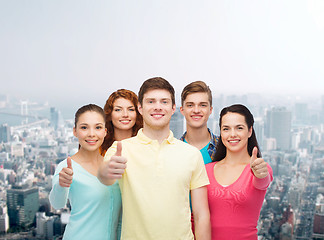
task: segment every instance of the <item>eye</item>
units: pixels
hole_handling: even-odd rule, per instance
[[[135,111],[135,108],[130,108],[129,111],[133,111],[131,112]]]
[[[201,107],[207,107],[207,104],[202,104]]]
[[[224,131],[227,131],[229,129],[225,127],[226,128],[221,129]]]
[[[102,129],[104,127],[100,126],[97,126],[96,129]]]
[[[189,108],[193,107],[193,105],[191,104],[187,104],[188,109]]]
[[[117,108],[113,110],[117,112],[121,111],[121,109]]]
[[[81,125],[80,129],[84,130],[88,128],[86,126],[82,126]]]

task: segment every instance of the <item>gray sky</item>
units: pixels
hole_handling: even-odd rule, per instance
[[[0,94],[20,95],[24,98],[47,101],[54,105],[59,102],[67,104],[74,101],[84,104],[94,102],[103,105],[105,100],[111,92],[119,88],[127,88],[136,92],[144,80],[154,76],[161,76],[173,83],[178,97],[185,84],[197,80],[202,80],[209,84],[214,94],[244,94],[252,92],[300,95],[319,95],[324,93],[324,0],[282,0],[256,1],[238,0],[227,1],[213,0],[209,1],[171,0],[156,1],[146,0],[105,1],[65,0],[48,1],[40,0],[0,0],[0,77],[1,83]]]

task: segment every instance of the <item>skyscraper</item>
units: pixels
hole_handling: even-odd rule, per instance
[[[270,138],[274,138],[276,141],[277,149],[280,150],[290,150],[291,146],[291,112],[286,109],[287,108],[281,107],[283,108],[272,108],[271,110],[267,111],[266,119],[267,123],[266,124],[265,133],[266,137]]]
[[[170,128],[172,131],[174,135],[174,137],[179,139],[182,135],[183,134],[184,122],[184,118],[182,114],[181,115],[180,111],[178,107],[175,112],[172,116],[170,122]]]
[[[24,227],[33,224],[36,213],[39,208],[39,197],[38,188],[34,187],[30,188],[19,186],[15,186],[11,189],[7,189],[7,203],[8,211],[10,226],[22,226]]]
[[[10,140],[10,126],[9,128],[8,124],[3,124],[1,125],[0,126],[0,143],[3,142],[9,142]]]

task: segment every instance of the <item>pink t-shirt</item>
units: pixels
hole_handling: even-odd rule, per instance
[[[269,172],[268,176],[262,179],[256,178],[250,168],[249,164],[245,167],[239,178],[231,185],[224,187],[217,182],[214,175],[214,167],[216,162],[213,162],[206,165],[206,168],[210,183],[207,187],[208,191],[208,196],[212,233],[212,240],[257,240],[257,224],[261,208],[263,203],[267,188],[273,179],[273,174],[270,165],[268,165]]]

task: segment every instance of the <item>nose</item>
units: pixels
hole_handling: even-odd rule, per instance
[[[93,128],[89,128],[88,135],[90,136],[94,136],[95,134],[95,130]]]
[[[230,131],[230,135],[233,137],[234,136],[236,136],[236,132],[235,129],[231,129]]]
[[[194,107],[194,112],[196,113],[200,111],[199,107],[200,106],[196,105]]]
[[[123,109],[122,114],[123,117],[128,117],[128,110],[127,109]]]
[[[161,110],[162,108],[162,104],[161,103],[157,101],[154,105],[154,109],[157,110]]]

